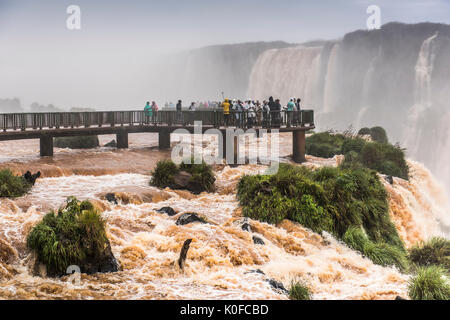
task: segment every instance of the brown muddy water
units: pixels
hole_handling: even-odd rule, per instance
[[[282,282],[287,288],[291,281],[300,278],[307,282],[312,289],[313,299],[393,299],[398,295],[406,297],[408,276],[395,269],[376,265],[328,234],[320,235],[287,220],[276,226],[248,219],[252,233],[241,230],[243,221],[236,198],[236,184],[242,175],[261,173],[268,167],[254,164],[236,167],[220,166],[215,167],[217,189],[215,193],[203,193],[196,196],[184,191],[162,190],[149,186],[150,172],[158,160],[170,157],[170,151],[157,150],[157,136],[150,134],[130,134],[130,149],[123,150],[101,147],[94,150],[81,150],[56,149],[54,158],[39,159],[39,142],[34,140],[0,142],[0,168],[10,168],[17,173],[40,170],[43,174],[29,194],[14,200],[0,199],[0,299],[287,299],[286,295],[273,290],[266,280],[272,278]],[[68,277],[54,279],[33,275],[34,256],[25,248],[26,237],[31,228],[51,209],[60,207],[70,194],[82,199],[91,199],[103,212],[113,253],[120,263],[121,271],[109,274],[81,275],[80,283],[72,283]],[[407,246],[432,235],[442,235],[441,225],[444,221],[448,226],[448,203],[442,188],[420,163],[409,162],[415,173],[410,182],[394,178],[394,185],[385,184],[390,196],[390,212],[394,222]],[[174,225],[178,216],[170,217],[154,210],[165,206],[171,206],[180,214],[184,212],[196,212],[211,223],[180,226]],[[176,265],[183,242],[189,238],[193,239],[183,272]],[[308,158],[307,166],[335,165],[343,159],[338,156],[332,159]],[[281,134],[280,153],[286,162],[291,151],[290,136]],[[106,192],[117,192],[122,200],[117,206],[102,199]],[[253,234],[263,239],[266,245],[255,245],[252,239]],[[109,141],[115,136],[100,136],[101,145]],[[261,269],[266,275],[250,271]]]

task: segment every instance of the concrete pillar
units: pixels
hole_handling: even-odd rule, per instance
[[[224,130],[221,131],[222,135],[218,135],[219,151],[219,155],[224,159],[226,159],[226,155],[227,145],[226,140],[227,142],[226,135],[226,131]]]
[[[117,148],[128,148],[128,133],[126,132],[121,132],[116,134],[117,146]]]
[[[43,135],[40,139],[40,156],[42,157],[49,156],[53,156],[53,137],[51,136]]]
[[[306,140],[305,135],[305,131],[303,130],[296,130],[292,132],[293,138],[292,144],[293,146],[293,158],[294,162],[298,163],[302,163],[306,161],[305,156]]]
[[[232,165],[236,165],[238,164],[239,146],[239,134],[235,134],[235,130],[233,129],[227,129],[226,134],[223,132],[224,133],[222,139],[223,137],[223,157],[227,162],[228,164]]]
[[[168,130],[163,129],[158,133],[159,137],[159,149],[169,149],[170,147],[170,131]]]

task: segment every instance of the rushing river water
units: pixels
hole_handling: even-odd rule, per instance
[[[0,168],[10,168],[17,173],[40,170],[43,174],[29,194],[16,200],[0,199],[0,299],[287,299],[286,295],[271,288],[267,279],[276,279],[288,287],[291,281],[300,278],[308,283],[315,299],[393,299],[398,295],[406,297],[408,277],[395,269],[376,265],[328,234],[320,235],[287,220],[276,226],[248,219],[252,232],[243,231],[241,226],[245,219],[241,216],[235,192],[238,180],[244,174],[256,174],[265,170],[265,166],[253,164],[236,167],[215,166],[217,192],[194,195],[184,191],[162,190],[149,186],[150,171],[158,160],[170,157],[170,152],[156,149],[157,137],[151,134],[130,135],[130,150],[118,150],[110,148],[82,151],[55,149],[55,157],[51,159],[38,159],[38,141],[0,142]],[[107,221],[107,230],[113,252],[122,267],[119,272],[107,274],[81,275],[80,283],[72,283],[68,277],[57,279],[35,276],[33,271],[34,257],[26,248],[26,236],[34,225],[51,209],[58,209],[70,194],[82,199],[91,199]],[[420,163],[411,162],[413,176],[410,182],[395,178],[393,185],[385,184],[390,196],[391,216],[407,246],[433,235],[443,235],[449,230],[448,205],[445,194],[428,171]],[[195,212],[207,219],[208,224],[175,225],[176,218],[154,211],[165,206],[170,206],[180,214],[184,212]],[[183,272],[176,264],[183,242],[188,238],[193,239]],[[335,165],[342,159],[338,156],[332,159],[308,158],[307,166]],[[286,162],[291,151],[290,135],[281,135],[280,152]],[[101,199],[106,192],[118,192],[123,200],[116,205]],[[262,238],[266,245],[253,244],[252,235]],[[100,144],[110,141],[113,136],[103,136]],[[253,271],[261,269],[265,274]]]

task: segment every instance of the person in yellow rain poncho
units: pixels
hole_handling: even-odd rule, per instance
[[[227,100],[226,98],[222,104],[224,118],[225,126],[228,126],[229,119],[230,113],[230,104],[228,98]]]

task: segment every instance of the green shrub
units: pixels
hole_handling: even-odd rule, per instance
[[[87,149],[99,147],[99,141],[98,136],[94,135],[95,136],[86,136],[64,137],[60,137],[54,138],[54,146],[58,148],[82,149]]]
[[[409,297],[414,300],[450,300],[450,284],[448,276],[443,268],[439,266],[430,266],[426,267],[419,267],[415,275],[409,279],[408,293]]]
[[[81,203],[74,197],[68,197],[65,208],[60,209],[58,213],[52,212],[48,213],[31,231],[27,238],[27,245],[31,250],[35,250],[39,261],[46,265],[47,269],[47,274],[51,276],[57,276],[65,274],[67,267],[71,265],[75,265],[82,266],[89,259],[102,257],[105,253],[106,248],[110,245],[106,235],[105,222],[99,213],[95,210],[91,204],[85,201]]]
[[[386,265],[394,264],[402,270],[406,268],[406,251],[394,225],[390,219],[388,209],[387,194],[375,171],[365,168],[337,168],[325,167],[315,170],[281,163],[277,174],[269,176],[260,175],[244,176],[238,184],[237,196],[242,208],[243,215],[255,219],[275,224],[287,219],[297,222],[318,233],[325,231],[333,234],[347,243],[353,248],[373,259],[375,263]]]
[[[411,261],[418,266],[422,266],[439,265],[446,269],[450,275],[450,240],[444,238],[438,237],[434,237],[428,241],[420,243],[409,249],[409,257]]]
[[[354,152],[358,154],[359,154],[367,142],[364,140],[360,138],[356,137],[357,138],[346,138],[342,145],[341,149],[342,154],[345,154],[349,152]]]
[[[214,173],[211,166],[207,165],[203,160],[201,164],[194,164],[193,159],[192,159],[191,163],[186,163],[182,162],[179,167],[179,171],[186,171],[192,175],[190,182],[191,188],[201,191],[213,191],[214,187],[215,178]]]
[[[361,163],[365,166],[384,174],[395,176],[405,179],[409,179],[409,169],[405,159],[404,150],[397,146],[394,146],[390,144],[383,144],[376,142],[368,142],[362,149],[360,155]]]
[[[379,143],[386,144],[388,143],[388,139],[387,134],[384,128],[378,126],[376,127],[372,127],[370,130],[370,135],[372,140]]]
[[[315,143],[317,144],[312,144],[307,147],[307,154],[308,154],[315,156],[325,158],[331,158],[336,155],[340,153],[340,148],[326,143]]]
[[[156,165],[155,169],[151,172],[152,178],[150,184],[157,187],[162,188],[169,187],[174,184],[174,179],[175,175],[179,172],[178,166],[174,162],[170,160],[160,160]]]
[[[311,300],[311,294],[310,290],[306,284],[302,281],[292,281],[289,290],[289,298],[292,300]]]
[[[358,132],[358,135],[370,135],[371,132],[369,128],[367,127],[363,127],[365,128],[361,128]]]
[[[183,162],[178,166],[170,160],[162,160],[157,163],[155,170],[151,174],[153,176],[149,184],[161,188],[169,187],[170,188],[177,189],[178,187],[175,182],[176,175],[182,171],[189,173],[191,176],[186,187],[189,190],[195,193],[199,193],[203,191],[213,191],[214,187],[215,177],[211,167],[204,162],[200,164],[188,163]]]
[[[306,138],[306,153],[312,155],[326,158],[330,158],[338,154],[345,154],[345,160],[342,165],[346,168],[357,168],[363,166],[377,171],[384,174],[399,177],[405,179],[409,179],[409,169],[405,159],[405,151],[399,147],[388,143],[386,133],[382,127],[375,127],[369,130],[376,136],[375,142],[369,142],[357,136],[357,137],[347,134],[334,134],[330,132],[325,132],[314,134]]]
[[[19,197],[27,193],[31,189],[32,185],[25,180],[22,176],[15,176],[9,169],[0,170],[0,198],[4,197],[13,198]]]
[[[342,134],[334,134],[331,132],[320,132],[312,135],[306,138],[306,153],[315,156],[319,157],[330,158],[336,155],[341,153],[341,148],[346,136]]]

